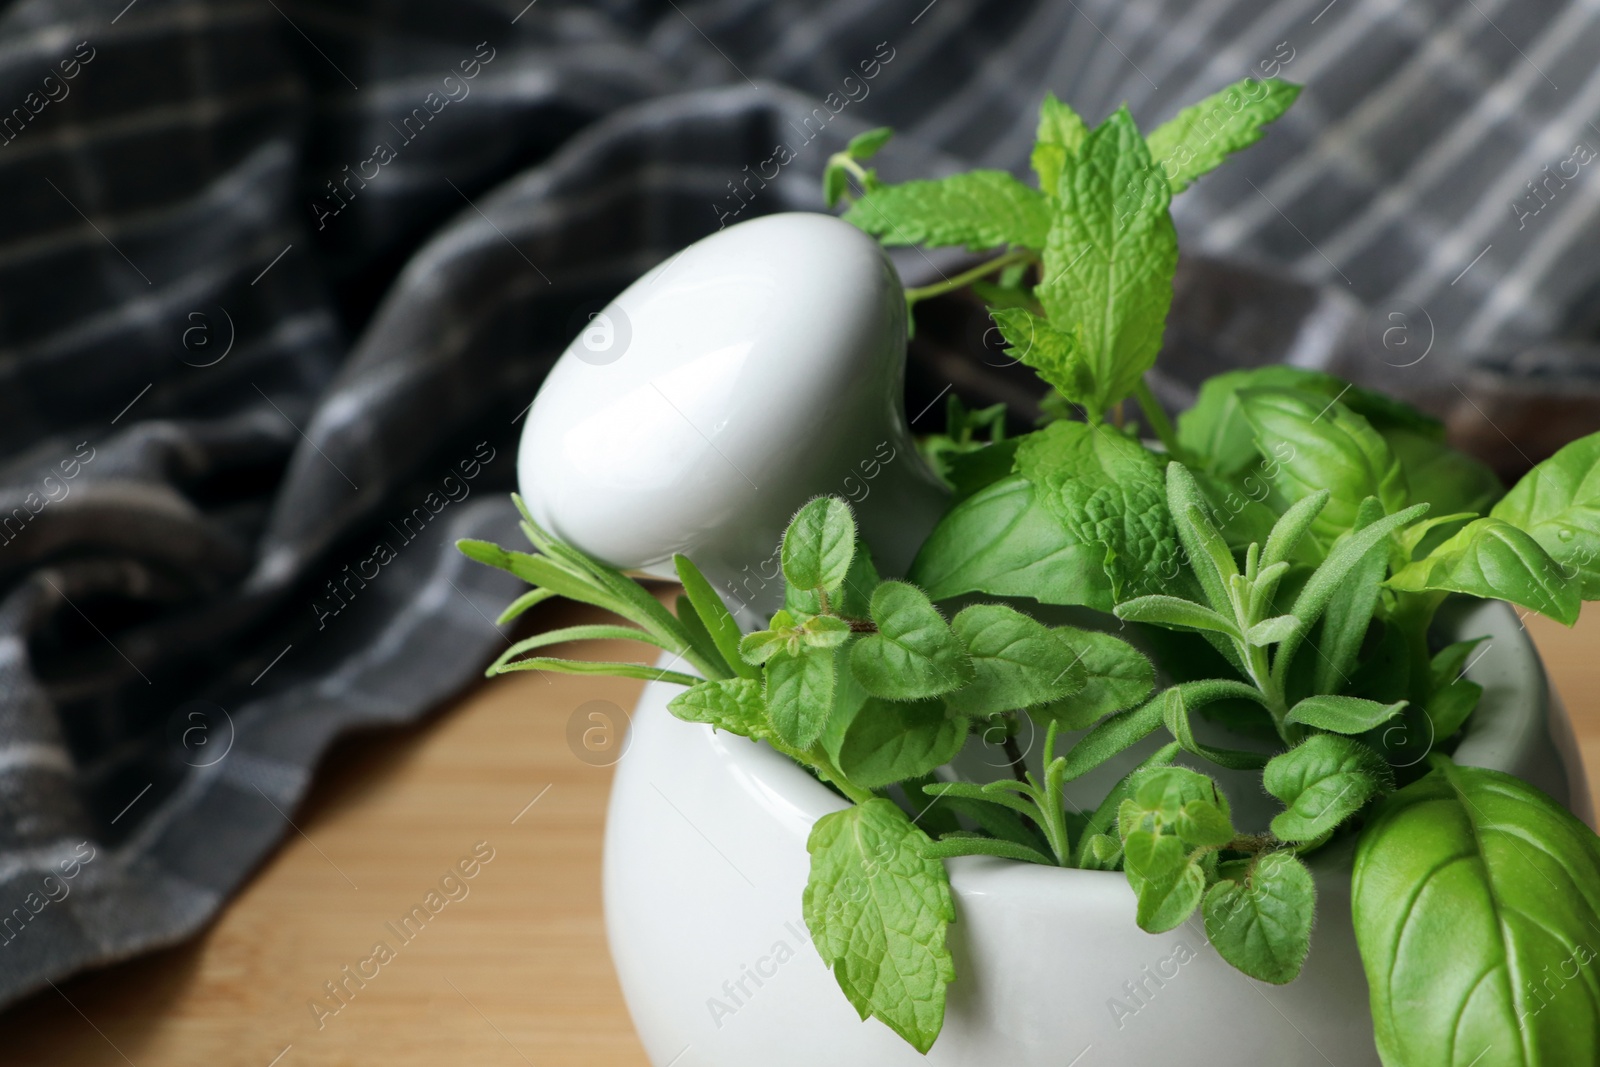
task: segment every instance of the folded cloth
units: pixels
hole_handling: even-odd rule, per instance
[[[1203,372],[1285,358],[1399,386],[1437,407],[1475,403],[1495,425],[1533,433],[1540,403],[1566,393],[1571,427],[1596,389],[1594,349],[1549,340],[1590,327],[1599,253],[1580,237],[1596,184],[1564,175],[1591,135],[1571,111],[1594,80],[1595,10],[1556,0],[1337,4],[1313,13],[1292,5],[1095,0],[1074,4],[703,2],[372,4],[351,0],[236,5],[216,0],[22,0],[0,10],[0,561],[0,1001],[71,973],[191,936],[285,834],[317,759],[334,737],[357,726],[413,721],[464,688],[509,635],[491,622],[516,583],[456,556],[456,537],[518,538],[509,502],[519,419],[551,362],[593,309],[648,267],[715,228],[771,211],[821,208],[817,182],[827,156],[864,128],[891,123],[902,131],[876,162],[891,181],[981,164],[1024,172],[1036,101],[1048,87],[1097,119],[1125,98],[1145,125],[1249,72],[1309,81],[1305,98],[1263,143],[1177,201],[1187,249],[1162,392],[1175,405]],[[974,358],[973,319],[954,304],[928,308],[911,383],[917,399],[947,388],[1034,404],[1038,389]],[[947,273],[960,255],[896,252],[909,283]],[[1397,312],[1426,356],[1391,347]],[[1512,446],[1536,459],[1549,441]]]

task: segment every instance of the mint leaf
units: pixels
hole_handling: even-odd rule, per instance
[[[1009,475],[951,507],[923,544],[907,577],[940,601],[974,591],[996,596],[1021,596],[1052,604],[1079,604],[1107,612],[1112,606],[1109,581],[1102,565],[1104,547],[1078,540],[1038,499],[1043,494],[1021,475]]]
[[[1167,509],[1165,482],[1159,460],[1138,442],[1111,430],[1083,423],[1059,421],[1022,439],[1017,452],[1017,469],[1035,488],[1040,500],[1076,541],[1097,544],[1103,548],[1101,563],[1110,582],[1113,601],[1120,601],[1128,586],[1170,582],[1178,573],[1172,521]]]
[[[1294,705],[1286,717],[1286,722],[1301,723],[1340,734],[1353,735],[1363,733],[1391,719],[1407,706],[1407,700],[1388,704],[1350,696],[1320,694],[1305,698]]]
[[[1036,135],[1036,143],[1031,155],[1031,164],[1039,180],[1041,190],[1054,197],[1059,187],[1061,174],[1068,159],[1075,157],[1089,130],[1081,117],[1052,93],[1047,93],[1041,105]]]
[[[846,145],[845,153],[857,161],[864,161],[873,157],[893,136],[893,129],[889,127],[877,127],[853,136]]]
[[[1168,211],[1170,192],[1165,175],[1152,163],[1148,149],[1125,105],[1087,136],[1074,156],[1068,157],[1057,188],[1059,207],[1045,245],[1041,280],[1034,292],[1058,328],[1075,327],[1085,362],[1092,372],[1095,388],[1087,406],[1096,416],[1130,394],[1156,359],[1172,294],[1172,281],[1177,260],[1177,238]]]
[[[804,645],[798,653],[784,652],[769,659],[765,667],[765,696],[774,732],[781,741],[797,749],[807,748],[820,737],[827,723],[832,706],[835,686],[835,664],[832,650]]]
[[[967,718],[947,715],[941,700],[895,701],[869,697],[852,715],[832,717],[822,743],[848,781],[863,788],[875,789],[922,776],[949,762],[963,747],[969,730]]]
[[[965,246],[976,251],[1010,245],[1043,249],[1051,221],[1048,200],[1038,191],[1030,188],[1002,170],[974,170],[935,180],[922,180],[884,186],[868,192],[850,206],[843,219],[879,239],[886,245]]]
[[[1410,1065],[1465,1064],[1492,1047],[1480,1064],[1575,1064],[1592,1062],[1600,1029],[1600,978],[1591,962],[1600,919],[1600,844],[1591,830],[1540,791],[1506,773],[1456,765],[1435,755],[1434,771],[1382,803],[1359,840],[1351,885],[1353,928],[1369,984],[1376,1043],[1384,1062]]]
[[[737,678],[700,683],[674,696],[667,706],[675,716],[686,721],[707,724],[715,728],[751,738],[764,738],[772,733],[760,683],[749,679]]]
[[[1315,907],[1315,888],[1310,872],[1300,860],[1286,851],[1262,855],[1249,869],[1243,882],[1221,880],[1206,893],[1203,912],[1207,938],[1222,958],[1247,975],[1274,984],[1287,984],[1298,975],[1308,954]]]
[[[963,646],[926,595],[918,588],[903,582],[889,581],[882,583],[872,596],[871,616],[879,630],[858,640],[851,654],[851,666],[856,679],[869,694],[889,699],[908,700],[939,696],[974,680],[974,669]]]
[[[1075,336],[1056,328],[1050,321],[1023,308],[991,308],[990,313],[1007,345],[1007,354],[1034,369],[1041,378],[1072,403],[1090,406],[1098,403],[1095,374],[1085,361]]]
[[[1177,116],[1153,130],[1148,137],[1150,154],[1165,171],[1173,194],[1183,191],[1197,178],[1221,164],[1229,154],[1255,143],[1262,135],[1264,126],[1280,117],[1300,94],[1301,86],[1279,80],[1246,78],[1179,112]]]
[[[1600,432],[1570,443],[1533,468],[1490,512],[1491,517],[1516,525],[1539,543],[1567,576],[1580,584],[1582,599],[1600,599]]]
[[[1376,497],[1389,515],[1404,508],[1410,500],[1404,472],[1383,438],[1366,419],[1338,401],[1326,401],[1316,394],[1290,389],[1265,389],[1244,391],[1239,397],[1243,414],[1255,431],[1257,449],[1281,458],[1272,471],[1271,482],[1284,503],[1291,504],[1326,489],[1330,499],[1311,524],[1311,533],[1324,547],[1357,524],[1359,507],[1366,497]]]
[[[1067,645],[1085,673],[1085,684],[1080,691],[1060,701],[1029,710],[1035,720],[1055,720],[1063,729],[1084,729],[1105,716],[1132,706],[1145,699],[1154,688],[1154,668],[1149,659],[1122,640],[1110,634],[1059,626],[1052,631]]]
[[[788,582],[799,589],[834,591],[844,581],[855,553],[856,527],[850,508],[843,501],[833,497],[819,497],[804,505],[791,521],[784,535],[781,550],[782,569]]]
[[[924,1054],[931,1048],[943,1025],[946,987],[956,977],[946,939],[946,928],[956,918],[948,878],[942,863],[923,854],[928,841],[901,810],[888,800],[878,798],[820,818],[812,829],[807,846],[812,858],[810,876],[802,898],[804,918],[819,954],[862,1019],[872,1014]]]
[[[1081,689],[1086,676],[1073,651],[1043,624],[1004,605],[982,604],[967,607],[955,617],[950,627],[970,655],[975,680],[945,696],[950,707],[974,718],[1024,708],[1060,699]]]
[[[1332,831],[1390,785],[1391,773],[1377,752],[1359,741],[1330,734],[1315,734],[1294,748],[1271,759],[1263,773],[1263,788],[1285,803],[1287,810],[1272,819],[1271,831],[1284,841],[1313,842]]]
[[[1407,591],[1453,591],[1493,599],[1502,599],[1542,613],[1570,626],[1576,622],[1581,604],[1579,587],[1533,536],[1499,518],[1484,518],[1471,522],[1425,558],[1408,564],[1386,582],[1390,588]]]

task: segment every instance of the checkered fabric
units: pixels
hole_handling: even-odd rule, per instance
[[[1306,82],[1303,99],[1260,145],[1177,201],[1187,259],[1171,336],[1170,398],[1220,366],[1278,359],[1384,373],[1402,363],[1363,343],[1375,309],[1427,320],[1431,382],[1512,381],[1517,347],[1590,331],[1600,255],[1590,237],[1600,192],[1589,157],[1600,144],[1600,5],[1590,0],[1322,0],[1265,5],[1247,0],[828,0],[820,2],[475,0],[21,0],[0,7],[0,1001],[76,971],[185,938],[200,928],[287,831],[320,753],[351,727],[412,721],[461,690],[509,637],[490,622],[515,583],[456,557],[455,537],[517,538],[509,506],[518,418],[586,308],[717,225],[770,211],[821,208],[816,182],[827,155],[869,125],[899,128],[880,165],[891,180],[979,164],[1024,171],[1036,102],[1050,88],[1095,120],[1125,99],[1145,125],[1249,72]],[[929,308],[913,407],[949,388],[1030,397],[952,357],[966,339]],[[1593,351],[1577,343],[1544,360],[1535,398],[1592,387]],[[795,158],[751,196],[745,177],[783,142]],[[907,252],[897,260],[910,282],[950,270],[951,259]]]

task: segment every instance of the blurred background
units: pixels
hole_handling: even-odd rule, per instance
[[[35,996],[0,1019],[24,1062],[355,1062],[428,1026],[417,1055],[481,1047],[489,1057],[637,1055],[600,942],[593,876],[608,759],[574,759],[567,728],[585,702],[607,704],[620,730],[636,686],[525,679],[481,691],[456,714],[437,716],[509,639],[492,622],[515,583],[455,555],[456,537],[516,538],[509,501],[519,421],[546,369],[594,310],[650,266],[717,228],[773,211],[822,210],[819,177],[828,156],[861,130],[891,124],[898,134],[874,162],[892,182],[983,165],[1025,174],[1039,98],[1051,90],[1094,122],[1125,101],[1144,129],[1240,77],[1283,77],[1307,88],[1265,139],[1173,202],[1185,254],[1156,392],[1176,411],[1203,377],[1232,366],[1288,361],[1394,391],[1446,419],[1453,440],[1512,478],[1571,438],[1600,428],[1600,178],[1600,5],[1590,0],[1067,0],[372,2],[273,0],[36,0],[0,5],[0,909],[33,894],[42,872],[77,862],[69,892],[0,932],[0,1003]],[[311,1006],[378,929],[481,841],[504,840],[456,946],[369,994],[367,1022],[333,1021]],[[1004,399],[1021,426],[1038,411],[1035,379],[994,350],[981,307],[957,295],[920,307],[906,402],[935,431],[946,391],[977,405]],[[960,267],[959,255],[895,257],[908,286]],[[205,942],[61,986],[70,974],[194,938]],[[491,1010],[532,981],[537,1019]],[[511,844],[543,818],[539,847]]]

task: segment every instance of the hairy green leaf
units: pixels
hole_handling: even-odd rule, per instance
[[[1320,694],[1307,697],[1295,704],[1286,717],[1287,722],[1301,723],[1339,734],[1354,735],[1363,733],[1391,719],[1407,706],[1406,700],[1388,704],[1350,696]]]
[[[1263,787],[1287,806],[1271,823],[1272,832],[1285,841],[1313,842],[1331,832],[1389,786],[1391,773],[1379,754],[1360,741],[1331,734],[1314,734],[1292,749],[1273,758],[1263,771]]]
[[[835,497],[818,497],[801,508],[791,521],[783,538],[781,553],[782,568],[787,581],[800,589],[834,591],[844,580],[855,552],[856,538],[855,521],[848,505]]]
[[[797,749],[807,748],[822,735],[832,708],[835,686],[835,664],[832,650],[804,645],[797,653],[782,652],[766,662],[764,693],[775,735],[785,743]]]
[[[1067,646],[1085,673],[1085,684],[1080,691],[1064,699],[1029,711],[1034,720],[1057,722],[1062,729],[1084,729],[1105,716],[1132,706],[1147,698],[1154,686],[1154,668],[1149,659],[1124,641],[1108,633],[1058,626],[1053,631]]]
[[[858,640],[851,654],[851,666],[855,677],[869,694],[893,700],[912,700],[942,695],[974,680],[974,669],[966,650],[923,591],[904,582],[891,581],[882,583],[872,596],[871,615],[879,630]]]
[[[964,714],[975,717],[1026,708],[1066,697],[1084,688],[1086,673],[1073,650],[1043,624],[1007,606],[983,603],[963,609],[951,622],[951,629],[967,649],[975,674],[974,681],[946,695],[948,706]]]
[[[967,718],[946,715],[944,704],[939,700],[897,701],[869,698],[850,716],[832,716],[822,742],[835,763],[851,784],[872,790],[927,774],[950,761],[961,750],[968,732]]]
[[[1173,929],[1187,919],[1201,902],[1206,880],[1203,871],[1189,860],[1186,848],[1176,836],[1138,829],[1123,839],[1126,876],[1137,897],[1136,920],[1141,929],[1151,933],[1158,933]]]
[[[1246,975],[1275,984],[1285,984],[1297,977],[1308,954],[1315,906],[1315,888],[1310,872],[1298,858],[1286,851],[1262,855],[1249,869],[1243,881],[1221,880],[1205,894],[1203,912],[1207,939],[1224,959]]]

